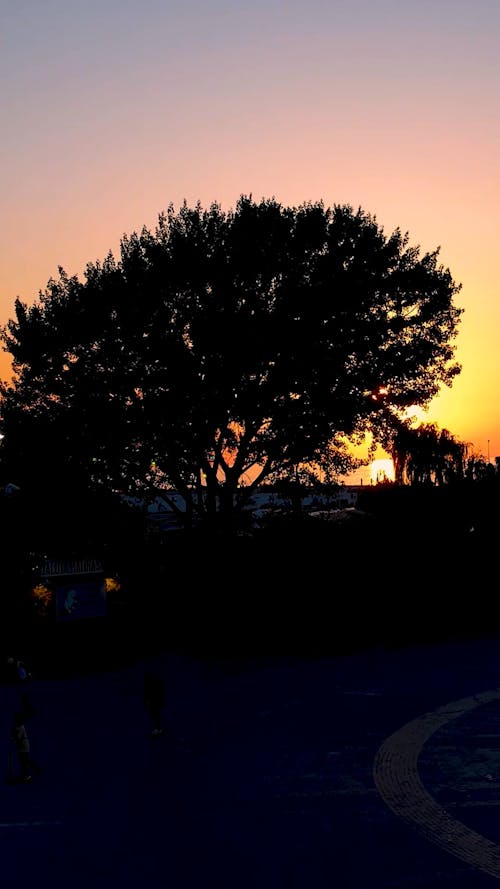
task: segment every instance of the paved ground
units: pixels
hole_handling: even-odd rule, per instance
[[[38,710],[30,725],[33,753],[44,769],[40,778],[25,787],[4,785],[0,795],[0,865],[5,887],[19,889],[42,885],[57,889],[120,887],[191,889],[428,889],[486,889],[500,879],[500,639],[494,638],[318,659],[277,659],[217,662],[162,654],[148,662],[169,681],[169,737],[150,738],[142,698],[143,661],[103,674],[60,679],[35,678],[32,690]],[[8,723],[15,690],[1,687],[3,760],[8,754]]]

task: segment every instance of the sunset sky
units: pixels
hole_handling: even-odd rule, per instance
[[[117,255],[121,235],[155,225],[158,214],[170,204],[219,202],[225,208],[233,207],[241,194],[274,198],[291,205],[322,199],[328,205],[346,203],[374,214],[388,235],[398,226],[425,252],[441,246],[441,262],[463,286],[456,303],[465,309],[457,340],[457,356],[464,369],[451,388],[435,399],[425,419],[435,421],[491,459],[500,454],[500,278],[498,217],[500,205],[500,0],[233,0],[0,0],[0,66],[2,82],[0,324],[12,316],[15,296],[31,304],[59,268],[81,276],[87,262],[104,258],[110,249]],[[0,352],[0,377],[9,376],[9,356]]]

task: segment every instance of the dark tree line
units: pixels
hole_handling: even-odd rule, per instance
[[[16,299],[15,314],[2,331],[3,346],[13,358],[14,378],[1,386],[2,461],[9,480],[34,490],[147,492],[174,489],[184,496],[187,520],[201,514],[232,516],[259,483],[309,470],[323,479],[337,478],[353,465],[346,444],[370,430],[377,440],[388,441],[409,405],[425,405],[459,373],[453,344],[462,311],[453,303],[460,288],[438,260],[438,251],[422,254],[399,229],[387,236],[374,217],[348,206],[325,207],[321,202],[286,208],[273,199],[257,202],[243,195],[233,211],[224,212],[219,205],[172,208],[160,216],[155,230],[122,237],[120,256],[89,264],[82,281],[61,269],[32,306]],[[400,477],[415,472],[404,456],[404,440],[398,442]]]
[[[396,483],[410,485],[443,485],[466,481],[476,481],[480,482],[494,480],[498,474],[498,465],[494,465],[476,452],[471,444],[460,440],[446,429],[440,428],[434,423],[424,423],[414,428],[407,422],[403,422],[391,432],[386,443],[394,463]]]

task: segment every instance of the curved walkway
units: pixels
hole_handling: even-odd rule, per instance
[[[435,801],[423,785],[418,772],[418,759],[424,745],[435,732],[447,723],[482,705],[500,699],[500,687],[489,691],[453,702],[412,720],[386,739],[380,747],[374,760],[373,775],[377,790],[387,805],[400,817],[415,826],[422,835],[445,850],[496,879],[500,879],[500,846],[494,843],[449,815],[447,811]]]

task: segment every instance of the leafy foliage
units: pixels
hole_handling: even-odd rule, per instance
[[[18,479],[52,473],[62,487],[71,484],[139,493],[161,486],[183,494],[188,517],[198,510],[230,515],[261,481],[307,469],[331,480],[352,466],[346,442],[370,430],[380,439],[410,404],[425,404],[458,373],[453,344],[461,312],[453,303],[459,287],[438,261],[438,250],[423,255],[399,229],[387,237],[373,216],[347,206],[326,207],[320,202],[285,208],[273,199],[256,202],[242,195],[234,210],[224,212],[219,205],[172,208],[160,215],[156,229],[122,237],[119,261],[109,254],[104,261],[87,265],[83,282],[61,270],[32,307],[16,300],[14,317],[2,331],[3,344],[13,357],[14,381],[2,386],[1,416],[10,468]]]
[[[439,429],[435,423],[428,423],[412,429],[408,424],[401,424],[393,438],[390,447],[395,468],[396,482],[414,484],[443,484],[461,480],[465,475],[469,446],[455,437],[447,429]]]

